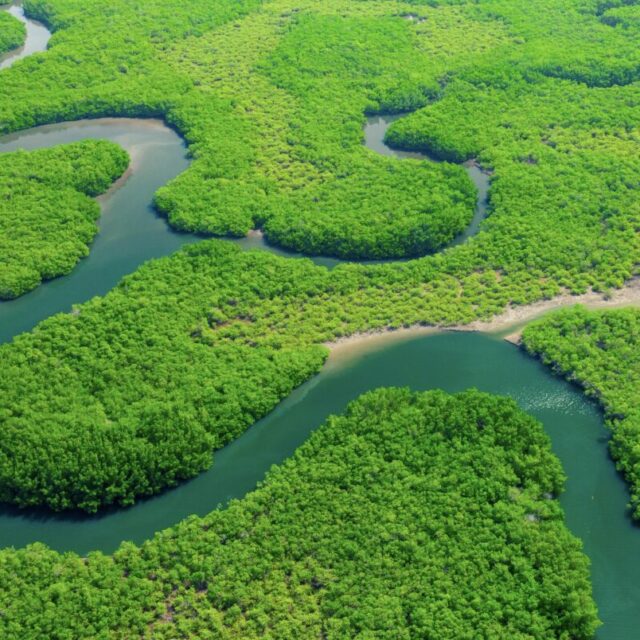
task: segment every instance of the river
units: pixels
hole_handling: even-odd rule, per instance
[[[184,244],[197,241],[199,237],[192,234],[176,232],[153,209],[152,202],[155,191],[189,167],[184,140],[158,119],[104,118],[46,125],[0,137],[0,154],[20,149],[33,150],[86,139],[108,139],[126,149],[132,160],[126,175],[99,199],[101,210],[98,233],[91,246],[89,256],[79,262],[70,274],[47,281],[32,291],[14,300],[0,302],[0,342],[7,341],[16,335],[32,328],[40,321],[56,313],[70,310],[72,305],[109,292],[124,275],[132,272],[146,260],[168,255]],[[384,135],[388,127],[398,116],[372,116],[367,119],[364,129],[365,144],[371,149],[385,155],[433,160],[426,155],[392,150],[384,142]],[[451,244],[458,244],[477,232],[479,224],[486,214],[489,177],[472,164],[468,164],[466,168],[478,191],[477,203],[472,223]],[[258,249],[297,259],[305,256],[267,245],[261,233],[253,231],[246,238],[230,240],[244,249]],[[343,261],[320,256],[310,258],[317,264],[331,268]]]
[[[595,600],[605,625],[598,634],[598,640],[628,640],[635,635],[640,588],[640,534],[626,516],[627,489],[606,452],[607,433],[599,409],[576,388],[549,373],[547,369],[515,347],[498,338],[478,333],[449,332],[422,337],[374,342],[374,347],[365,343],[338,349],[321,374],[300,387],[271,413],[228,446],[216,453],[212,469],[176,488],[127,509],[112,510],[96,516],[54,514],[44,510],[23,511],[6,507],[0,511],[0,544],[20,546],[39,540],[58,550],[73,550],[83,554],[96,548],[111,553],[123,539],[140,542],[191,514],[203,515],[232,498],[241,497],[261,480],[270,466],[288,457],[329,414],[343,411],[347,403],[365,391],[382,386],[408,386],[417,390],[439,388],[454,392],[472,387],[513,397],[523,409],[541,420],[568,477],[566,492],[560,497],[570,530],[581,539],[591,560]]]
[[[19,20],[25,25],[26,31],[26,38],[23,46],[17,49],[0,56],[0,70],[13,65],[16,61],[31,55],[35,53],[45,51],[52,33],[43,25],[37,21],[26,18],[25,14],[20,2],[15,2],[2,8]]]
[[[213,468],[187,483],[127,509],[110,510],[96,516],[51,513],[44,510],[0,509],[0,545],[19,547],[39,540],[60,551],[73,550],[83,554],[96,548],[111,553],[123,539],[140,542],[189,515],[204,514],[253,488],[270,466],[289,456],[330,413],[342,412],[347,403],[365,391],[381,386],[408,386],[418,390],[435,388],[456,391],[471,387],[516,398],[521,407],[542,421],[568,477],[567,488],[561,499],[571,531],[582,539],[591,561],[595,597],[604,626],[598,633],[598,640],[627,640],[635,635],[640,599],[640,533],[629,521],[625,507],[629,493],[606,452],[607,433],[599,410],[578,390],[549,374],[540,364],[494,336],[477,333],[444,333],[403,339],[392,335],[384,341],[365,342],[336,349],[322,373],[303,385],[235,442],[216,453]],[[7,340],[47,317],[112,288],[120,278],[146,260],[171,253],[185,243],[197,241],[198,237],[173,232],[151,207],[154,190],[187,168],[186,150],[180,137],[158,121],[117,118],[50,125],[3,137],[0,151],[39,148],[86,138],[107,138],[122,145],[132,156],[131,171],[101,199],[100,231],[86,260],[82,260],[70,275],[47,282],[22,298],[0,304],[0,340]],[[365,125],[365,144],[377,152],[402,158],[430,159],[418,154],[394,151],[384,144],[384,133],[395,116],[372,116]],[[486,213],[488,177],[471,163],[466,168],[478,188],[478,201],[473,222],[457,242],[462,242],[475,232]],[[247,248],[273,249],[266,246],[258,233],[236,242]],[[330,267],[338,261],[316,260]]]

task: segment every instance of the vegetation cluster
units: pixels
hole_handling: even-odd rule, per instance
[[[392,264],[341,264],[332,270],[207,239],[142,267],[110,292],[42,323],[0,349],[0,501],[94,512],[105,504],[127,505],[183,480],[211,465],[212,452],[231,441],[321,367],[328,353],[325,343],[356,332],[412,325],[464,323],[566,291],[576,293],[620,287],[639,270],[640,231],[640,63],[638,5],[627,0],[359,0],[193,0],[25,1],[26,11],[55,31],[48,52],[28,57],[0,73],[0,132],[59,121],[102,116],[162,117],[186,138],[193,161],[189,169],[156,193],[156,207],[175,229],[236,238],[261,227],[269,242],[307,253],[352,259],[422,257]],[[204,518],[192,518],[140,547],[125,545],[114,555],[62,556],[39,545],[0,552],[0,635],[10,638],[155,637],[318,637],[592,638],[597,622],[580,545],[567,532],[556,500],[563,476],[540,426],[508,402],[472,392],[457,397],[386,390],[370,394],[322,429],[252,495]],[[94,235],[97,205],[88,198],[105,189],[126,167],[124,152],[103,142],[0,157],[5,245],[0,253],[17,257],[3,272],[2,297],[17,295],[76,264]],[[634,511],[640,513],[636,412],[631,401],[636,359],[620,346],[624,332],[638,333],[633,313],[592,317],[576,310],[529,329],[523,338],[530,349],[599,392],[613,430],[612,451],[632,485]],[[389,144],[428,152],[444,162],[401,161],[378,156],[362,145],[364,114],[412,112],[389,129]],[[471,219],[476,191],[459,163],[474,158],[491,174],[490,211],[478,234],[462,245],[444,248]],[[629,388],[612,384],[621,371],[629,376]]]
[[[565,528],[562,510],[554,496],[562,490],[563,474],[540,424],[522,412],[513,401],[471,391],[452,396],[439,391],[415,394],[403,389],[379,389],[353,402],[343,416],[330,418],[288,461],[272,469],[259,489],[204,518],[192,517],[139,547],[126,543],[112,557],[96,552],[83,559],[72,553],[61,555],[39,544],[0,552],[0,630],[3,638],[25,640],[40,638],[148,638],[173,640],[191,638],[294,639],[310,637],[469,640],[480,637],[515,640],[590,640],[598,623],[589,581],[588,563],[579,543]]]
[[[590,312],[581,306],[559,312],[527,327],[523,334],[523,343],[529,352],[541,358],[544,363],[584,388],[585,393],[597,399],[603,406],[612,435],[610,442],[611,454],[630,485],[632,515],[640,520],[640,403],[637,395],[640,384],[640,310],[633,308]]]
[[[460,166],[381,158],[362,146],[363,113],[418,109],[391,127],[390,142],[427,150],[458,162],[474,156],[492,172],[490,214],[478,234],[462,245],[412,261],[372,265],[344,264],[330,272],[313,264],[236,251],[212,241],[145,266],[104,298],[79,307],[72,316],[54,317],[2,349],[0,440],[0,498],[21,504],[94,510],[101,504],[127,503],[191,476],[211,463],[210,451],[228,442],[320,367],[326,353],[321,343],[358,331],[422,324],[456,324],[489,317],[507,307],[570,292],[619,288],[640,264],[640,223],[638,131],[640,96],[637,82],[619,82],[618,75],[631,72],[633,26],[604,24],[602,8],[591,0],[406,4],[391,2],[304,1],[295,11],[288,0],[190,2],[188,11],[170,2],[114,0],[106,14],[101,4],[66,0],[29,0],[27,10],[56,29],[48,53],[29,57],[0,74],[0,126],[7,131],[51,121],[103,115],[162,116],[185,136],[194,160],[189,170],[157,193],[157,206],[176,228],[240,236],[254,225],[263,225],[268,238],[305,251],[380,256],[420,251],[437,236],[442,243],[470,216],[474,189]],[[438,211],[444,224],[422,235],[414,224],[415,204]],[[402,211],[407,224],[387,212]],[[406,20],[408,12],[425,20]]]
[[[102,504],[131,504],[136,495],[149,495],[199,472],[211,465],[211,451],[231,441],[321,367],[328,351],[311,340],[308,332],[323,330],[307,325],[288,335],[284,326],[265,331],[254,325],[253,316],[273,313],[284,324],[288,306],[304,304],[307,290],[326,285],[328,270],[317,270],[309,260],[294,261],[259,252],[244,253],[229,243],[210,241],[190,246],[173,257],[148,263],[139,272],[124,279],[110,294],[77,307],[73,313],[53,316],[34,330],[0,347],[3,438],[0,442],[0,500],[25,505],[45,504],[55,509],[78,507],[93,512]]]
[[[437,82],[420,68],[406,68],[406,60],[415,53],[415,40],[402,21],[386,16],[373,20],[358,16],[351,18],[307,12],[284,21],[282,15],[283,3],[275,3],[260,13],[205,37],[185,41],[167,56],[170,64],[187,70],[197,87],[187,104],[176,109],[177,125],[190,139],[195,101],[198,106],[200,135],[194,167],[158,194],[157,205],[178,228],[205,233],[243,235],[253,226],[263,227],[268,241],[296,251],[351,259],[404,257],[429,253],[444,246],[471,221],[476,190],[461,167],[423,162],[402,163],[378,156],[362,146],[363,113],[370,111],[411,109],[421,105],[437,90]],[[259,35],[260,43],[247,57],[247,44]],[[211,185],[205,195],[202,184]],[[211,75],[209,61],[216,70]]]
[[[617,287],[634,271],[638,256],[637,153],[638,90],[635,82],[636,27],[603,23],[603,8],[592,0],[460,3],[433,2],[419,6],[393,2],[305,1],[295,12],[287,1],[190,3],[188,13],[165,3],[111,4],[108,30],[100,9],[71,0],[29,1],[28,10],[57,29],[48,54],[23,61],[0,78],[2,129],[13,130],[48,121],[100,115],[163,116],[186,137],[194,160],[190,169],[158,193],[157,206],[176,228],[219,235],[243,235],[254,226],[263,227],[269,241],[312,254],[324,253],[349,258],[411,256],[441,248],[470,220],[474,188],[459,166],[380,158],[363,147],[361,129],[364,112],[419,110],[396,124],[388,139],[395,144],[425,149],[455,161],[476,157],[492,172],[491,213],[480,234],[466,245],[425,259],[426,268],[455,278],[459,287],[473,290],[477,273],[497,275],[505,299],[520,303],[555,293],[563,287],[576,291]],[[471,294],[483,305],[492,294],[484,288]],[[419,14],[424,20],[405,20],[408,12]]]
[[[129,161],[128,154],[118,146],[108,141],[88,141],[28,152],[22,151],[0,154],[0,299],[14,298],[38,286],[41,281],[69,273],[81,258],[88,255],[91,242],[98,230],[97,223],[101,208],[92,197],[103,193],[127,168]]]
[[[24,41],[26,31],[24,25],[12,15],[4,11],[0,10],[0,56],[22,45]]]

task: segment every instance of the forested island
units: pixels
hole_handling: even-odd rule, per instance
[[[61,556],[37,544],[22,551],[0,551],[0,605],[2,638],[198,638],[433,638],[456,640],[479,637],[550,640],[591,638],[598,623],[590,591],[587,562],[576,539],[566,529],[561,508],[552,496],[562,491],[563,475],[541,426],[517,408],[515,402],[471,391],[454,397],[440,392],[416,394],[404,389],[383,389],[367,394],[349,406],[345,416],[333,417],[286,463],[272,470],[257,491],[204,518],[192,518],[138,548],[127,543],[111,557],[96,552],[83,559],[73,554]]]
[[[0,299],[16,297],[36,287],[43,279],[50,279],[70,272],[79,260],[88,254],[90,244],[98,229],[96,224],[100,211],[98,203],[92,198],[106,191],[113,181],[122,175],[130,161],[127,154],[117,146],[107,141],[88,141],[69,145],[26,153],[21,151],[0,155],[0,278]]]
[[[0,76],[0,164],[0,313],[7,341],[0,346],[0,499],[12,519],[98,518],[172,489],[215,465],[217,452],[250,433],[251,427],[314,376],[323,375],[331,348],[355,336],[415,327],[460,328],[544,301],[565,304],[585,292],[606,299],[637,277],[640,260],[640,47],[640,5],[631,0],[187,0],[89,0],[24,0],[27,26],[0,10],[0,55],[18,50],[36,19],[53,32],[36,53],[19,57]],[[565,525],[558,500],[564,477],[541,426],[510,401],[470,391],[456,396],[388,389],[368,393],[330,421],[247,497],[172,527],[142,545],[124,543],[115,554],[63,555],[42,545],[0,550],[0,630],[9,638],[290,638],[593,638],[598,624],[586,556]],[[71,127],[88,118],[160,119],[174,130],[175,166],[136,206],[162,229],[143,258],[131,258],[105,289],[86,281],[76,296],[41,315],[67,277],[90,262],[102,211],[95,197],[108,191],[130,164],[128,140],[84,140],[26,152],[1,147],[50,126]],[[525,351],[581,386],[602,404],[611,434],[611,454],[631,487],[631,512],[640,514],[639,433],[635,396],[638,384],[637,310],[591,312],[580,308],[555,313],[523,330]],[[385,135],[386,145],[421,157],[382,155],[367,145],[363,127],[375,114],[397,117]],[[630,620],[635,603],[624,603],[621,616],[607,608],[598,640],[628,640],[607,626],[614,617]],[[119,255],[118,233],[145,242],[134,221],[103,240],[111,255]],[[481,195],[467,168],[482,172],[489,189],[486,211],[476,220]]]

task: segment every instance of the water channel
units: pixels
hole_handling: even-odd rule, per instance
[[[34,290],[14,300],[0,302],[0,342],[7,341],[19,333],[29,330],[38,322],[58,312],[69,311],[73,305],[106,293],[125,275],[132,272],[145,261],[170,254],[186,243],[198,241],[199,237],[192,234],[175,232],[155,211],[152,205],[154,191],[188,168],[189,162],[182,137],[158,120],[123,118],[104,118],[46,125],[0,137],[0,154],[18,149],[33,150],[88,139],[108,139],[126,149],[131,158],[131,164],[125,176],[100,198],[101,210],[99,232],[91,246],[89,256],[79,262],[69,275],[45,282]],[[369,148],[381,154],[432,160],[425,155],[392,150],[384,142],[384,133],[397,116],[374,116],[368,118],[364,129],[365,143]],[[473,164],[468,164],[467,169],[478,190],[477,203],[471,225],[451,243],[458,244],[475,233],[487,210],[488,176]],[[231,241],[246,249],[259,249],[290,257],[304,257],[266,244],[260,232],[252,232],[246,237]],[[331,268],[341,261],[332,258],[315,257],[313,262]]]
[[[453,392],[471,387],[516,398],[521,407],[542,421],[568,477],[566,492],[561,497],[571,531],[583,540],[586,553],[591,557],[595,598],[605,624],[598,634],[598,640],[627,640],[635,636],[640,599],[640,532],[631,523],[626,512],[627,490],[606,452],[607,434],[599,410],[571,385],[550,375],[546,369],[513,346],[493,336],[476,333],[442,333],[426,336],[366,341],[337,349],[320,375],[303,385],[235,442],[216,453],[212,469],[189,482],[130,508],[111,510],[95,516],[0,508],[0,545],[20,547],[39,540],[60,551],[73,550],[83,554],[94,549],[112,552],[122,540],[142,541],[191,514],[203,514],[251,490],[271,466],[289,456],[329,414],[339,412],[362,392],[381,386],[409,386],[414,389],[440,388]],[[88,138],[109,139],[122,145],[133,157],[129,173],[101,198],[100,230],[89,255],[71,274],[48,282],[21,298],[0,304],[0,342],[8,340],[56,312],[69,310],[71,305],[107,292],[117,281],[147,259],[167,255],[185,243],[199,240],[194,235],[174,233],[150,206],[156,189],[187,168],[186,150],[180,137],[158,121],[115,118],[48,125],[1,138],[0,153],[20,148],[33,149]],[[384,132],[396,116],[373,116],[366,121],[365,144],[376,152],[401,158],[431,159],[423,155],[390,150],[384,143]],[[475,233],[486,212],[488,177],[471,162],[466,169],[478,188],[478,204],[472,224],[456,242],[462,242]],[[246,248],[274,249],[266,246],[258,233],[236,242]],[[13,61],[28,54],[29,38],[22,52],[13,52]],[[28,33],[39,34],[40,50],[47,47],[40,31],[29,28]],[[317,259],[330,267],[337,261]],[[8,67],[9,55],[1,63]]]
[[[24,45],[16,49],[0,56],[0,70],[13,65],[16,61],[36,53],[45,51],[52,33],[45,26],[38,22],[27,18],[22,7],[21,2],[14,2],[11,4],[0,7],[25,25],[26,33]]]

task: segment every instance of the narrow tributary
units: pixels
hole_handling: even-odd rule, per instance
[[[200,240],[196,235],[175,232],[154,211],[152,204],[155,191],[189,167],[185,144],[178,134],[158,120],[123,118],[104,118],[46,125],[0,137],[0,153],[21,149],[32,150],[88,139],[109,139],[129,151],[132,161],[126,177],[99,199],[102,211],[99,223],[99,232],[91,246],[89,256],[81,261],[70,274],[43,283],[39,287],[15,300],[0,301],[0,342],[8,341],[16,335],[32,328],[40,321],[58,312],[70,311],[72,306],[108,292],[125,275],[132,272],[146,260],[170,254],[184,244]],[[26,17],[19,2],[3,7],[26,24],[27,34],[24,47],[4,55],[0,67],[7,67],[30,54],[46,50],[50,34],[46,27]],[[384,142],[385,131],[400,115],[367,117],[364,129],[364,142],[368,148],[382,155],[432,161],[428,155],[391,149]],[[479,224],[486,214],[489,177],[472,163],[466,163],[465,167],[478,190],[477,204],[471,225],[450,244],[458,244],[477,232]],[[230,240],[245,249],[260,249],[288,257],[298,258],[303,256],[268,245],[259,231],[253,231],[245,238]],[[316,264],[332,268],[342,261],[333,258],[311,257]]]
[[[197,235],[175,232],[155,211],[152,204],[155,191],[189,167],[184,141],[177,133],[158,120],[125,118],[104,118],[46,125],[0,137],[0,153],[22,149],[29,150],[45,148],[86,139],[107,139],[118,144],[128,151],[132,159],[128,174],[99,199],[102,211],[99,223],[99,232],[91,246],[88,257],[80,261],[70,274],[45,282],[34,290],[14,300],[0,302],[0,342],[7,341],[55,313],[69,311],[73,305],[107,293],[125,275],[132,272],[145,261],[170,254],[185,244],[201,240]],[[364,131],[366,146],[380,154],[424,159],[427,155],[391,150],[384,142],[384,135],[394,116],[379,116],[368,119]],[[458,244],[477,232],[481,220],[485,217],[489,177],[471,162],[466,167],[479,192],[473,222],[452,244]],[[230,240],[244,249],[258,249],[293,258],[305,257],[266,244],[261,233],[252,231],[246,238]],[[311,257],[316,264],[332,268],[342,261],[333,258]]]

